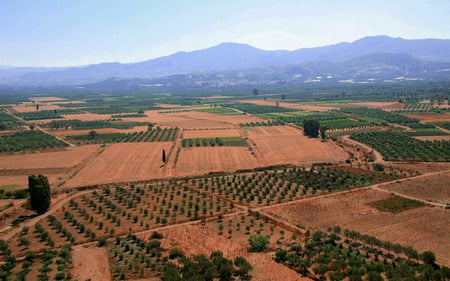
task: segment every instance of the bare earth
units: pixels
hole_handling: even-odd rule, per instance
[[[291,222],[310,227],[325,229],[329,226],[339,225],[347,229],[353,230],[376,237],[382,240],[387,240],[407,246],[411,246],[421,252],[428,250],[435,252],[439,264],[450,266],[450,235],[450,223],[442,223],[450,221],[450,211],[441,208],[431,207],[422,207],[401,212],[396,214],[381,212],[365,204],[387,198],[390,194],[371,190],[361,190],[351,193],[310,200],[287,206],[270,208],[267,211]]]
[[[219,129],[215,130],[184,130],[183,133],[183,138],[204,138],[223,137],[236,137],[240,136],[240,133],[238,129]]]
[[[136,127],[129,129],[104,128],[102,128],[94,129],[97,133],[101,134],[112,133],[130,133],[143,131],[147,131],[148,127],[146,126],[136,126]],[[87,135],[93,129],[87,129],[89,130],[50,130],[49,132],[54,135],[62,137],[74,135]]]
[[[80,246],[74,246],[72,256],[73,264],[73,268],[71,272],[72,274],[73,280],[87,280],[104,281],[108,281],[112,280],[109,265],[106,248],[91,247],[87,248]]]
[[[398,183],[394,183],[387,186],[383,186],[384,189],[391,190],[399,193],[418,198],[425,200],[439,203],[450,204],[450,173],[446,173],[448,174],[439,175],[408,181]]]
[[[269,165],[286,163],[299,164],[305,164],[313,162],[337,162],[345,160],[348,156],[346,152],[341,148],[333,143],[329,142],[322,142],[317,138],[309,138],[303,135],[303,131],[289,126],[271,126],[269,127],[253,127],[248,129],[248,138],[256,145],[255,149],[261,153],[265,159],[265,163]]]
[[[314,111],[327,111],[331,109],[337,109],[337,107],[322,106],[314,105],[303,104],[299,103],[295,103],[279,102],[279,106],[282,107],[301,110]],[[266,105],[275,106],[276,104],[276,100],[240,100],[235,102],[250,103],[261,105]]]
[[[151,143],[123,143],[113,144],[102,153],[90,162],[76,175],[66,183],[66,187],[89,185],[101,183],[140,180],[149,179],[164,176],[164,169],[159,167],[162,165],[161,159],[163,148],[168,155],[172,142],[153,142]]]
[[[4,186],[5,185],[18,185],[14,188],[17,189],[24,189],[28,187],[28,174],[26,175],[10,175],[0,176],[0,187]],[[50,173],[42,173],[48,178],[50,185],[52,185],[57,182],[57,179],[62,177],[65,173],[58,173],[54,174]]]
[[[180,176],[191,175],[198,175],[207,173],[213,171],[232,171],[240,169],[247,169],[262,166],[258,159],[253,156],[247,147],[194,147],[196,148],[185,149],[181,149],[178,161],[176,167],[176,175]]]
[[[450,121],[450,114],[442,113],[440,114],[402,114],[408,117],[418,119],[425,122],[431,122],[446,121]]]
[[[450,135],[445,135],[441,136],[421,136],[413,137],[420,140],[427,140],[431,141],[438,140],[450,140]]]
[[[48,168],[71,167],[76,165],[85,158],[99,149],[99,145],[85,145],[87,146],[65,148],[64,151],[48,152],[42,152],[19,155],[2,155],[0,158],[0,169],[21,169],[44,168]]]

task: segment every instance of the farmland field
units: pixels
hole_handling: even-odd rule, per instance
[[[182,149],[179,156],[174,175],[180,176],[204,174],[209,172],[228,171],[232,171],[240,169],[253,168],[261,165],[260,161],[245,147],[194,147],[196,148]]]
[[[356,231],[407,246],[411,246],[418,250],[431,250],[435,252],[440,263],[450,265],[449,248],[450,243],[448,233],[450,229],[450,225],[441,223],[450,220],[450,213],[443,209],[428,207],[416,208],[396,214],[385,212],[381,212],[367,204],[371,202],[388,198],[390,193],[368,190],[362,190],[346,194],[314,199],[300,203],[271,208],[268,212],[294,223],[300,224],[306,227],[315,227],[321,229],[325,229],[330,226],[338,225],[348,229]]]
[[[162,165],[161,158],[161,153],[164,148],[168,153],[172,144],[169,142],[157,142],[152,143],[137,143],[133,144],[129,143],[117,144],[113,144],[97,157],[93,160],[72,179],[66,184],[69,186],[76,186],[117,181],[136,180],[154,178],[159,177],[164,175],[164,171],[160,166]]]
[[[309,138],[303,135],[303,132],[295,128],[287,126],[274,126],[272,127],[252,127],[247,130],[248,137],[254,144],[254,149],[260,152],[263,157],[263,161],[268,164],[278,164],[287,163],[300,164],[316,162],[335,162],[344,161],[347,157],[346,153],[339,147],[331,143],[323,143],[318,139]]]
[[[425,200],[435,202],[446,204],[450,204],[450,173],[441,175],[437,175],[411,181],[406,181],[398,183],[393,183],[389,185],[382,187],[388,190],[398,192],[406,195]]]
[[[445,274],[447,269],[425,262],[426,251],[433,251],[440,266],[449,266],[449,184],[448,141],[432,141],[446,136],[444,131],[420,120],[447,114],[416,114],[413,119],[395,111],[407,105],[408,110],[429,109],[416,101],[403,104],[396,89],[372,100],[357,85],[324,91],[311,84],[302,91],[294,90],[283,97],[283,91],[251,97],[252,90],[234,88],[237,94],[225,92],[213,96],[192,94],[187,87],[182,94],[157,92],[147,95],[146,90],[159,91],[157,87],[142,88],[126,95],[108,92],[89,94],[78,88],[64,97],[33,97],[23,102],[15,96],[0,112],[4,140],[10,138],[0,158],[0,280],[172,280],[173,275],[186,277],[189,269],[195,268],[192,280],[253,280],[257,281],[314,280],[395,280],[406,271],[421,279],[425,274]],[[39,215],[30,208],[32,193],[27,190],[28,175],[41,174],[47,177],[51,186],[51,205],[46,213]],[[304,136],[304,119],[313,120],[325,133],[316,138]],[[369,146],[355,146],[349,143],[350,137]],[[357,94],[360,99],[351,99],[352,94]]]

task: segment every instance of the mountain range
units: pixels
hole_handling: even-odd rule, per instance
[[[448,79],[450,74],[450,39],[418,39],[410,40],[385,36],[374,36],[360,39],[350,43],[345,43],[313,48],[305,48],[292,51],[279,50],[275,51],[261,50],[246,44],[224,43],[206,49],[189,52],[179,52],[171,55],[136,63],[123,64],[115,62],[76,67],[51,68],[15,67],[0,67],[0,84],[38,86],[67,85],[80,85],[93,84],[99,86],[112,85],[117,82],[128,84],[157,84],[200,85],[204,83],[211,85],[219,85],[225,83],[254,83],[261,80],[266,82],[292,80],[299,78],[303,81],[314,80],[319,76],[331,77],[330,79],[391,79],[401,76],[424,79]],[[243,75],[249,77],[255,75],[259,78],[241,79]]]

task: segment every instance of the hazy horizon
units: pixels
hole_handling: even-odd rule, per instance
[[[0,37],[0,66],[79,66],[107,62],[129,63],[147,60],[172,54],[181,51],[190,51],[208,48],[224,42],[230,42],[247,44],[263,50],[292,50],[354,41],[367,36],[385,35],[407,39],[418,39],[431,38],[446,39],[450,38],[449,22],[450,6],[449,1],[435,1],[428,3],[421,1],[378,1],[374,3],[361,3],[357,1],[345,1],[345,3],[336,3],[329,1],[316,1],[312,4],[307,1],[247,1],[243,3],[236,1],[216,1],[212,3],[204,1],[166,1],[162,3],[151,3],[147,1],[137,0],[127,5],[104,0],[90,1],[79,1],[72,3],[51,0],[35,1],[20,0],[0,3],[0,24],[4,27]]]

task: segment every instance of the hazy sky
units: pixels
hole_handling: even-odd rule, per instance
[[[262,49],[294,49],[332,44],[344,41],[348,42],[370,35],[386,35],[411,39],[420,38],[450,38],[450,0],[407,0],[377,1],[359,0],[352,1],[288,0],[198,0],[51,0],[0,0],[0,65],[33,66],[57,66],[82,65],[103,62],[130,62],[141,61],[181,51],[187,51],[205,48],[224,42],[237,42],[246,43]]]

